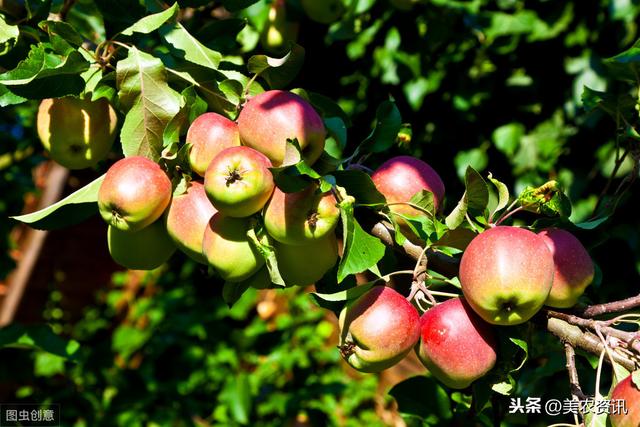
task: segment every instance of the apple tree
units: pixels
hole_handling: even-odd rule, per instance
[[[28,350],[34,361],[8,362],[9,398],[46,405],[63,402],[61,416],[69,425],[363,425],[497,425],[640,425],[640,296],[637,289],[640,233],[633,203],[640,158],[638,124],[640,105],[638,6],[617,1],[586,5],[576,1],[531,6],[522,1],[275,0],[77,1],[26,0],[0,2],[0,99],[12,147],[0,157],[0,167],[24,179],[7,178],[6,215],[13,225],[60,232],[99,217],[103,238],[99,243],[122,270],[80,321],[63,323],[59,307],[46,310],[43,325],[12,323],[0,330],[0,354],[23,356]],[[23,213],[20,198],[32,188],[29,169],[42,160],[91,177],[86,185],[39,210]],[[383,376],[414,360],[410,374],[385,385]],[[11,370],[33,363],[34,374],[12,377]],[[51,308],[61,299],[52,291]]]

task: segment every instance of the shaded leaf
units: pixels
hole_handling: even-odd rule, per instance
[[[177,57],[201,66],[216,70],[220,63],[222,56],[220,53],[209,48],[204,45],[188,32],[182,24],[178,23],[170,24],[161,27],[159,31],[164,41],[169,48],[172,54]]]
[[[282,88],[289,84],[299,73],[304,62],[305,50],[301,46],[294,44],[289,52],[283,58],[274,58],[263,55],[255,55],[248,59],[247,69],[251,73],[259,75],[266,80],[270,87],[275,89]]]
[[[39,229],[52,230],[67,227],[83,221],[98,212],[97,199],[98,192],[104,178],[103,175],[65,198],[48,207],[36,212],[11,218],[27,224],[34,228]]]

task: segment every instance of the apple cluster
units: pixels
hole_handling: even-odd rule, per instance
[[[326,133],[322,119],[308,102],[294,93],[272,90],[253,97],[246,103],[236,123],[216,113],[206,113],[196,118],[188,129],[186,141],[190,146],[188,160],[194,177],[189,177],[186,191],[174,195],[170,178],[158,164],[143,157],[127,157],[116,162],[107,172],[98,194],[98,206],[101,215],[108,225],[108,244],[114,261],[130,269],[153,269],[167,261],[177,248],[198,262],[212,267],[222,279],[228,282],[247,282],[256,287],[264,287],[272,283],[259,245],[267,245],[275,250],[280,275],[287,285],[308,285],[320,279],[338,260],[338,246],[334,231],[341,215],[332,193],[322,193],[317,184],[311,183],[301,191],[286,193],[276,186],[271,168],[291,164],[301,155],[308,164],[313,164],[323,152]],[[289,151],[287,140],[296,138],[301,152]],[[266,231],[256,235],[256,243],[248,234],[257,227]]]
[[[326,132],[322,118],[304,98],[286,91],[271,90],[248,99],[235,122],[213,112],[202,114],[191,123],[186,136],[190,172],[181,191],[176,191],[168,174],[158,163],[139,155],[119,160],[108,169],[98,193],[98,210],[108,225],[108,248],[114,260],[126,268],[148,270],[164,264],[178,249],[197,262],[211,266],[225,282],[244,282],[258,289],[271,286],[275,265],[266,266],[265,246],[275,253],[277,273],[286,285],[309,285],[319,280],[336,264],[339,250],[335,232],[341,213],[333,193],[323,192],[314,180],[297,192],[285,192],[275,184],[273,169],[303,161],[310,166],[323,154]],[[420,316],[414,304],[389,286],[375,286],[346,304],[339,317],[341,354],[352,367],[363,372],[377,372],[396,364],[413,349],[435,378],[451,388],[464,388],[491,370],[497,361],[497,344],[494,325],[516,325],[528,321],[545,305],[557,308],[572,308],[594,277],[594,265],[585,248],[573,234],[559,228],[547,228],[536,233],[527,229],[490,223],[490,227],[472,240],[461,255],[459,273],[462,296],[437,304]],[[38,133],[53,159],[70,168],[89,167],[106,156],[114,140],[117,118],[106,100],[91,101],[69,98],[42,101],[38,115]],[[427,163],[411,156],[397,156],[386,161],[370,175],[373,183],[386,200],[387,212],[405,235],[412,236],[407,218],[425,215],[410,202],[416,194],[426,190],[432,194],[435,213],[442,211],[446,188],[438,173]]]
[[[559,228],[548,228],[535,233],[524,228],[492,224],[487,230],[477,235],[464,250],[460,263],[459,276],[463,295],[435,305],[420,316],[416,307],[391,287],[377,286],[347,304],[340,314],[340,351],[345,360],[355,369],[365,372],[378,372],[395,364],[414,349],[419,359],[434,377],[450,388],[459,389],[468,387],[472,382],[487,374],[496,365],[498,345],[494,325],[515,325],[528,321],[545,305],[557,308],[573,307],[594,277],[594,265],[585,248],[573,234]],[[408,231],[405,218],[421,214],[409,201],[417,193],[425,189],[433,194],[435,211],[439,211],[443,203],[445,187],[438,173],[429,165],[421,160],[407,156],[399,156],[389,160],[372,174],[373,182],[386,199],[390,213],[403,231]]]

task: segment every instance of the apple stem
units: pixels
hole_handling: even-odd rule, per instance
[[[498,226],[507,219],[512,216],[516,213],[520,211],[524,210],[524,206],[520,206],[510,211],[506,211],[495,223],[494,226]]]

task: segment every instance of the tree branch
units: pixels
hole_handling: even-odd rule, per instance
[[[575,351],[572,345],[568,343],[565,343],[566,368],[567,368],[569,379],[571,392],[572,396],[578,400],[584,400],[587,398],[583,392],[579,383],[579,379],[575,363]]]
[[[591,318],[606,314],[622,312],[635,308],[640,307],[640,293],[639,295],[622,300],[601,304],[589,306],[580,312],[580,316],[587,318]]]

